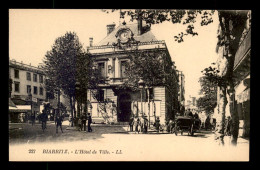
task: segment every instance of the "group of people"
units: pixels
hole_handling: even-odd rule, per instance
[[[141,133],[139,132],[147,133],[148,129],[148,120],[146,115],[144,115],[141,117],[136,116],[132,115],[130,118],[129,124],[130,128],[131,133],[132,132],[134,131],[136,133]]]
[[[46,129],[47,129],[48,114],[47,114],[45,109],[43,109],[41,114],[38,117],[39,122],[41,122],[41,126],[43,131]],[[62,133],[63,133],[62,124],[64,117],[65,116],[61,115],[58,114],[56,115],[54,120],[55,120],[56,129],[56,133],[58,133],[58,128],[60,127]],[[31,114],[30,118],[31,120],[32,126],[36,125],[35,124],[35,118],[36,120],[35,114]]]
[[[86,114],[85,112],[79,119],[78,117],[78,123],[77,121],[78,126],[78,130],[82,131],[82,128],[85,132],[86,130],[86,123],[88,127],[88,132],[92,132],[91,124],[92,122],[92,118],[90,113]]]
[[[149,132],[148,131],[148,120],[146,115],[140,116],[141,117],[135,116],[132,115],[130,118],[129,124],[130,130],[130,132],[134,132],[139,134],[140,132],[145,133]],[[155,128],[157,133],[159,133],[161,126],[159,117],[157,117],[153,125]]]

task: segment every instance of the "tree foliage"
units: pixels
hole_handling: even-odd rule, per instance
[[[200,94],[203,95],[203,96],[198,99],[197,102],[197,106],[201,109],[205,111],[206,111],[207,114],[214,112],[214,108],[216,107],[217,103],[217,83],[213,81],[214,82],[210,81],[212,79],[208,79],[207,75],[202,77],[201,76],[199,80],[201,87]]]
[[[175,41],[179,42],[183,42],[184,40],[184,36],[190,35],[194,36],[199,34],[193,29],[195,29],[194,25],[198,20],[199,17],[200,19],[199,21],[201,26],[204,26],[209,24],[213,22],[213,18],[212,17],[215,11],[213,10],[186,10],[164,9],[139,9],[131,10],[127,9],[121,10],[120,8],[120,13],[120,17],[123,18],[126,16],[130,16],[130,21],[138,20],[140,19],[146,22],[146,24],[150,27],[152,26],[150,25],[162,23],[166,21],[172,22],[174,24],[180,24],[187,25],[186,30],[185,30],[174,36]],[[113,12],[119,10],[119,9],[112,9],[111,11]],[[108,13],[109,13],[110,10],[102,10],[104,11]]]
[[[216,69],[210,68],[205,70],[208,77],[210,79],[217,82],[223,93],[219,93],[222,103],[218,103],[222,107],[219,112],[222,116],[221,121],[217,122],[216,139],[221,139],[223,144],[223,127],[225,111],[224,107],[227,106],[225,102],[227,97],[226,94],[227,94],[230,100],[229,105],[232,121],[233,128],[232,135],[232,144],[236,145],[237,141],[239,124],[238,115],[234,102],[235,102],[233,72],[236,51],[238,50],[240,41],[244,31],[247,20],[250,19],[251,12],[246,10],[243,11],[239,10],[218,10],[219,27],[218,40],[218,46],[224,48],[223,56],[227,61],[224,66],[221,66],[226,69],[222,74],[218,74]],[[215,11],[203,10],[181,10],[165,9],[161,10],[155,9],[137,9],[135,10],[120,10],[120,14],[122,19],[126,15],[130,16],[132,20],[144,20],[149,25],[161,23],[166,21],[170,21],[174,24],[179,23],[185,25],[187,25],[187,29],[174,37],[176,42],[183,42],[183,36],[190,35],[194,36],[199,34],[194,30],[194,23],[198,21],[198,17],[201,16],[200,25],[203,26],[207,25],[213,22],[212,16]],[[117,9],[113,9],[112,12],[116,10]]]
[[[92,66],[92,61],[90,55],[86,53],[82,46],[76,33],[67,32],[64,36],[58,37],[53,45],[51,50],[46,53],[44,60],[44,64],[43,68],[47,77],[47,81],[46,88],[47,91],[52,93],[56,90],[63,90],[64,94],[68,96],[70,100],[71,110],[72,118],[73,116],[73,111],[75,111],[75,101],[78,100],[78,102],[86,102],[82,99],[86,99],[87,88],[94,86],[95,76],[93,76],[94,71],[92,71],[93,67]]]
[[[123,85],[118,88],[129,88],[133,90],[138,90],[141,81],[145,86],[149,87],[166,85],[170,87],[170,86],[175,84],[173,76],[174,77],[176,73],[173,71],[174,64],[171,60],[169,56],[167,56],[166,52],[157,49],[153,51],[141,51],[135,50],[134,52],[128,53],[129,55],[130,61],[126,64],[126,68],[125,73],[127,76],[127,78]]]

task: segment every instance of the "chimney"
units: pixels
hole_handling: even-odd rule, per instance
[[[115,23],[107,25],[107,35],[109,35],[115,28]]]
[[[89,39],[89,43],[90,45],[88,46],[92,47],[93,45],[93,37],[90,37]]]
[[[137,22],[138,22],[138,35],[141,35],[142,33],[142,19],[140,17]]]

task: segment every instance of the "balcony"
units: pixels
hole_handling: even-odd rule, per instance
[[[251,29],[250,29],[245,37],[245,38],[240,45],[236,53],[235,57],[234,66],[234,70],[236,70],[236,69],[242,62],[247,56],[247,54],[251,48]]]

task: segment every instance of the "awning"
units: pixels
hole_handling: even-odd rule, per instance
[[[16,107],[9,106],[9,112],[26,112],[31,111],[31,106],[29,105],[16,105]]]
[[[16,108],[16,106],[10,98],[9,99],[9,107]]]
[[[248,100],[250,100],[250,88],[246,89],[244,91],[237,95],[236,96],[237,103],[242,103]]]

